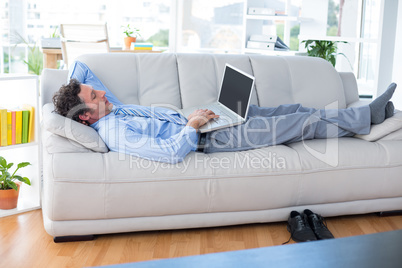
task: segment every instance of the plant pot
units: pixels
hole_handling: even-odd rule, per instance
[[[61,42],[60,38],[42,38],[41,41],[41,47],[44,48],[61,48]]]
[[[125,45],[125,49],[130,49],[131,45],[131,43],[135,43],[136,41],[136,37],[125,37],[124,40]]]
[[[0,190],[0,209],[13,209],[17,207],[19,192],[21,184],[20,182],[16,182],[17,186],[17,191],[13,189],[4,190]]]

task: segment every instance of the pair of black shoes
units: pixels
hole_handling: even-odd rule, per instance
[[[291,238],[297,242],[303,242],[319,240],[335,238],[332,234],[328,229],[322,216],[312,212],[312,211],[307,209],[301,214],[296,211],[292,211],[288,219],[287,228],[291,234]]]

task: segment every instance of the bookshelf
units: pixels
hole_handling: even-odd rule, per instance
[[[276,35],[276,29],[271,29],[275,27],[277,23],[284,23],[284,37],[283,41],[290,47],[290,33],[291,25],[295,23],[303,23],[312,21],[312,19],[308,17],[286,15],[290,13],[290,0],[287,0],[285,14],[270,15],[248,14],[249,8],[271,8],[266,6],[264,1],[254,0],[246,0],[244,7],[244,19],[243,23],[244,27],[243,43],[242,48],[243,53],[251,53],[273,55],[284,55],[288,56],[299,55],[303,55],[305,54],[300,54],[296,51],[273,51],[261,49],[247,48],[247,42],[250,38],[251,35]],[[267,26],[265,22],[272,22],[271,26]]]
[[[0,210],[0,217],[16,214],[40,208],[41,206],[41,167],[39,127],[39,105],[38,76],[32,75],[5,74],[0,76],[0,107],[11,109],[22,107],[23,103],[33,106],[35,110],[34,115],[34,119],[33,130],[34,134],[31,142],[22,144],[3,146],[0,147],[0,156],[5,157],[8,162],[14,163],[12,172],[19,162],[30,162],[32,165],[22,168],[18,173],[31,179],[31,186],[24,184],[21,186],[17,208],[9,210]]]

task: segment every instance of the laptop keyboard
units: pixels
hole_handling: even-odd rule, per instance
[[[237,120],[238,117],[235,114],[227,112],[225,109],[220,109],[215,106],[217,105],[203,105],[200,109],[207,109],[212,110],[215,114],[221,116],[219,117],[224,117],[228,119]],[[213,121],[215,121],[219,120],[219,118],[218,118]]]

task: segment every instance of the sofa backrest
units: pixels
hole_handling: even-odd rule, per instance
[[[85,63],[96,75],[123,103],[144,105],[159,104],[166,104],[181,108],[185,108],[200,104],[214,102],[218,95],[225,63],[228,63],[242,70],[255,76],[255,88],[252,98],[252,104],[263,106],[274,106],[287,103],[300,103],[308,107],[321,108],[336,102],[338,108],[345,108],[347,103],[344,88],[341,77],[331,64],[319,58],[296,56],[288,57],[255,55],[206,54],[142,53],[110,53],[106,54],[90,54],[81,56],[77,59]],[[43,103],[50,102],[50,99],[43,99]]]

